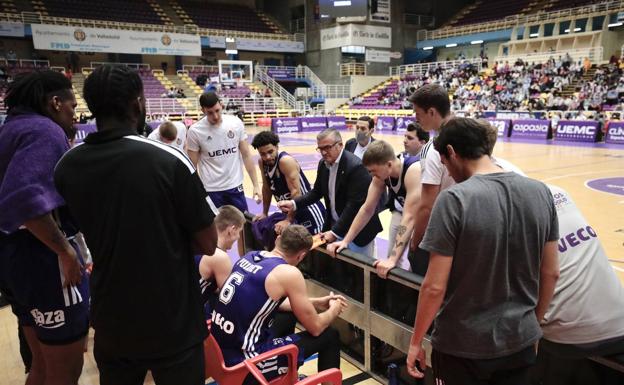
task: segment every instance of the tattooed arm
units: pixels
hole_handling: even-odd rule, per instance
[[[378,261],[375,266],[378,274],[381,278],[386,278],[389,271],[396,266],[410,240],[415,222],[416,207],[420,199],[421,186],[420,179],[420,169],[419,165],[413,165],[407,172],[404,181],[407,193],[400,225],[398,226],[393,249],[388,259]]]

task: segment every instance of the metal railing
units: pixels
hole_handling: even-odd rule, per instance
[[[90,65],[92,69],[105,65],[123,65],[136,70],[150,70],[151,68],[150,64],[144,63],[126,63],[104,62],[90,62]]]
[[[2,58],[4,59],[0,59],[0,65],[3,65],[8,66],[11,64],[18,65],[21,67],[23,67],[28,64],[31,64],[32,67],[50,67],[50,63],[49,60],[43,60],[21,59],[10,59]]]
[[[495,58],[495,61],[502,62],[506,61],[513,62],[521,58],[525,62],[543,63],[547,61],[551,58],[565,57],[566,54],[569,54],[575,62],[584,59],[585,57],[589,58],[592,63],[598,63],[603,61],[603,54],[604,50],[603,47],[594,47],[590,48],[587,48],[559,51],[537,52],[521,53],[504,56],[499,56]]]
[[[478,70],[481,70],[482,66],[482,59],[478,58],[469,59],[445,61],[411,64],[398,66],[389,68],[389,76],[397,76],[401,77],[408,74],[419,75],[426,73],[427,71],[439,68],[445,69],[458,68],[460,65],[468,63],[477,66]]]
[[[366,76],[366,63],[359,63],[351,62],[349,63],[340,63],[340,77],[353,76]]]
[[[232,104],[244,112],[253,112],[269,110],[286,109],[291,109],[286,104],[283,99],[275,97],[246,98],[234,98],[222,97],[223,104],[226,109]]]
[[[305,33],[305,18],[298,18],[300,19],[295,19],[290,21],[290,32],[294,34],[295,33]]]
[[[459,26],[449,26],[441,29],[431,30],[420,30],[417,34],[417,41],[430,40],[476,33],[493,31],[511,28],[518,25],[537,24],[547,22],[552,22],[568,18],[576,18],[580,16],[586,17],[594,15],[601,15],[624,10],[624,1],[613,1],[549,12],[539,12],[535,14],[508,16],[502,19],[490,21],[482,23]]]
[[[182,114],[186,112],[189,108],[184,107],[180,101],[182,99],[168,98],[146,98],[146,110],[147,114],[160,114],[164,113],[171,114]],[[199,110],[196,107],[195,110]],[[194,102],[197,104],[197,101]]]
[[[265,33],[205,28],[201,28],[194,24],[190,24],[181,26],[177,25],[166,25],[122,22],[99,20],[60,17],[43,15],[38,12],[23,12],[20,14],[4,13],[0,13],[0,21],[12,21],[21,22],[25,24],[45,24],[75,26],[91,28],[119,29],[145,31],[152,32],[160,32],[179,33],[204,36],[224,36],[228,37],[275,40],[301,41],[293,34]]]
[[[273,95],[277,95],[281,98],[286,101],[289,106],[294,109],[299,109],[296,98],[289,92],[285,89],[270,76],[269,76],[266,67],[257,65],[255,71],[255,79],[261,82],[267,86],[273,94]]]
[[[192,72],[196,70],[199,70],[203,72],[210,73],[215,73],[213,72],[219,73],[219,69],[218,65],[183,65],[182,67],[184,71]]]

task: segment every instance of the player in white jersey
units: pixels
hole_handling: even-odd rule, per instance
[[[183,122],[177,122],[165,121],[155,130],[154,130],[149,134],[148,139],[156,140],[177,148],[184,152],[186,143],[187,129]]]
[[[440,156],[433,146],[433,138],[421,149],[420,155],[421,175],[421,196],[416,209],[414,230],[412,235],[409,259],[414,272],[424,275],[428,262],[428,253],[418,248],[428,223],[430,214],[436,199],[441,190],[445,189],[455,183],[444,166],[441,162]],[[413,105],[416,118],[421,127],[430,134],[434,134],[451,115],[448,91],[436,84],[428,84],[415,91],[408,99]]]
[[[624,353],[624,289],[610,263],[596,232],[587,221],[566,191],[556,186],[549,185],[554,201],[559,220],[560,238],[558,245],[558,256],[560,267],[560,276],[557,282],[553,298],[541,323],[544,336],[539,345],[537,364],[533,371],[534,381],[547,385],[560,385],[573,383],[584,384],[598,383],[605,384],[621,384],[622,378],[614,379],[615,373],[584,358],[592,356],[602,356],[615,355]]]
[[[208,92],[201,95],[199,101],[205,117],[190,127],[187,140],[187,151],[190,158],[197,168],[201,179],[208,194],[217,207],[227,204],[233,205],[243,212],[248,211],[247,203],[243,190],[243,164],[247,171],[253,184],[253,196],[257,203],[261,202],[260,189],[252,156],[243,122],[235,116],[227,115],[222,115],[223,106],[218,96],[213,92]]]

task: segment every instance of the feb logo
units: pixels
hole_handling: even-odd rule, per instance
[[[76,29],[73,34],[76,41],[80,41],[81,42],[85,40],[86,40],[86,34],[83,30],[79,29]]]
[[[164,46],[169,46],[170,44],[171,46],[172,40],[169,35],[165,34],[161,36],[161,41]]]
[[[231,139],[233,139],[235,135],[232,130],[229,130],[227,134],[227,137]]]

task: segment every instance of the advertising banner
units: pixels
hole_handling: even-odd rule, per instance
[[[25,37],[24,24],[6,21],[0,21],[0,36],[17,37]]]
[[[299,118],[273,118],[271,126],[273,132],[279,134],[281,133],[298,132],[300,131]]]
[[[346,120],[344,116],[328,116],[327,119],[327,127],[329,128],[333,128],[338,130],[342,130],[347,129]]]
[[[304,132],[305,131],[319,131],[324,130],[327,126],[327,119],[324,117],[299,117],[300,123],[300,131]]]
[[[512,120],[512,132],[511,136],[514,138],[545,139],[548,139],[548,137],[550,126],[550,120],[524,119],[517,120]]]
[[[377,130],[384,131],[390,131],[394,130],[395,117],[380,116],[377,119],[376,128]]]
[[[611,121],[608,126],[608,128],[605,140],[607,143],[611,143],[620,144],[624,145],[624,121]]]
[[[396,119],[395,130],[400,131],[406,131],[409,124],[414,122],[416,121],[415,117],[399,117],[397,118]]]
[[[321,46],[321,50],[337,48],[344,46],[363,46],[368,47],[391,48],[392,44],[391,37],[391,27],[386,27],[357,24],[346,24],[324,29],[320,31]]]
[[[511,120],[505,119],[486,119],[496,128],[497,128],[498,133],[498,137],[504,137],[509,136],[510,132],[509,129],[511,125]]]
[[[556,129],[555,140],[560,141],[591,142],[596,142],[598,134],[598,121],[574,121],[560,120]]]
[[[236,38],[236,45],[238,50],[251,51],[274,52],[285,52],[304,53],[304,43],[302,42],[286,40],[269,40],[245,38]],[[208,36],[208,43],[211,48],[225,48],[225,36]]]
[[[189,56],[201,56],[201,43],[199,35],[157,32],[149,32],[66,26],[38,24],[32,24],[33,41],[35,49],[87,52],[103,52],[158,55]]]
[[[366,49],[365,52],[365,61],[370,62],[374,62],[389,63],[390,61],[390,51],[375,50],[371,49]]]

